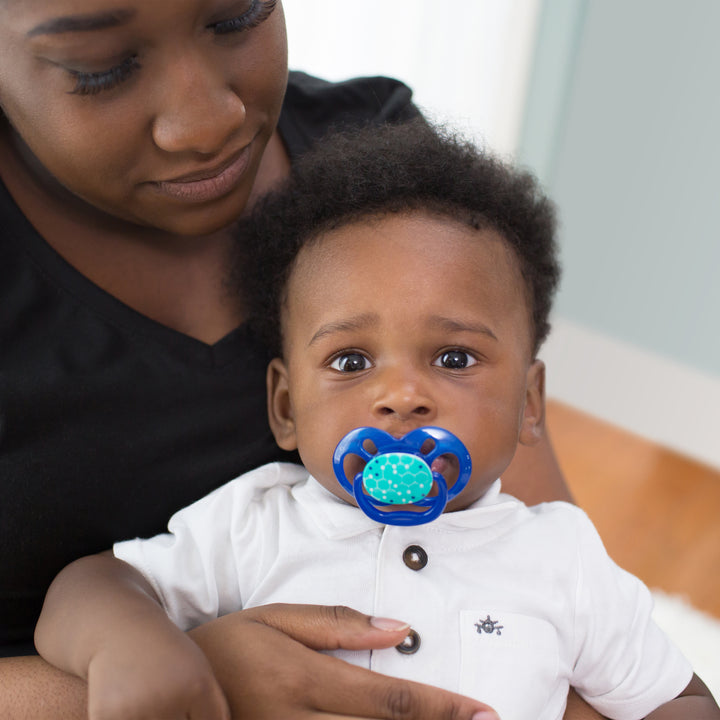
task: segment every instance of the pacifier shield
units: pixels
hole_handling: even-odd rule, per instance
[[[333,470],[342,488],[352,496],[361,510],[375,521],[390,525],[419,525],[432,521],[442,513],[448,502],[462,491],[470,478],[472,467],[470,455],[460,440],[447,430],[432,426],[423,426],[411,431],[401,438],[396,438],[384,431],[374,427],[360,427],[350,431],[339,442],[333,454]],[[434,462],[444,455],[453,456],[457,462],[457,477],[450,488],[441,470],[448,463]],[[348,478],[344,463],[347,456],[354,456],[365,463],[362,470]]]
[[[415,455],[407,453],[390,453],[377,455],[368,461],[363,471],[363,485],[368,494],[376,500],[385,503],[395,505],[415,503],[426,497],[432,488],[433,480],[432,471],[426,462]]]

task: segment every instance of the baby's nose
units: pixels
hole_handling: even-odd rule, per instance
[[[430,422],[436,412],[436,405],[422,378],[419,373],[408,371],[387,371],[379,381],[378,393],[373,403],[372,412],[377,417],[395,416],[400,420],[407,420],[421,417],[423,423]]]

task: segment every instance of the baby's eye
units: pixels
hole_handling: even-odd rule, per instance
[[[370,366],[370,362],[365,356],[360,353],[353,352],[341,355],[335,358],[331,364],[330,367],[335,370],[346,373],[358,372],[366,369]]]
[[[473,357],[467,352],[460,350],[450,350],[442,353],[433,363],[433,365],[450,369],[463,369],[471,366],[477,364],[477,359]]]

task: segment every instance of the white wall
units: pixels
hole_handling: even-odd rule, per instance
[[[439,121],[447,121],[503,154],[515,152],[524,103],[526,84],[537,15],[538,0],[455,0],[448,2],[433,0],[365,0],[358,2],[343,0],[283,0],[288,28],[290,67],[333,80],[362,75],[388,75],[401,79],[413,88],[417,104],[431,117]]]

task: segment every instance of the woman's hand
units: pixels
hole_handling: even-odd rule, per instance
[[[370,718],[396,720],[499,720],[492,709],[480,702],[432,687],[375,673],[315,651],[341,648],[354,650],[387,648],[398,644],[407,634],[407,625],[374,619],[345,607],[274,604],[230,614],[195,629],[190,634],[207,656],[229,703],[233,720],[257,720],[282,718],[286,720],[340,717]]]

